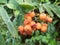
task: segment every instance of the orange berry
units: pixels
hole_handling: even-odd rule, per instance
[[[47,19],[48,22],[52,22],[53,20],[51,17]]]
[[[26,33],[27,35],[31,35],[32,34],[32,30],[30,31],[26,31]]]
[[[34,11],[29,13],[30,17],[34,17],[35,15]]]
[[[36,25],[36,24],[32,26],[32,28],[35,32],[37,30]]]
[[[28,12],[27,14],[24,15],[24,18],[26,18],[30,16]]]
[[[24,27],[23,26],[19,26],[18,29],[20,33],[20,34],[25,35],[27,34],[24,32]]]
[[[47,30],[47,26],[42,26],[41,29],[42,32],[46,32]]]
[[[26,17],[24,18],[26,19],[33,19],[29,16],[28,16]]]
[[[35,24],[38,25],[36,27],[37,29],[41,29],[41,24],[39,23]]]
[[[30,24],[29,23],[29,21],[25,20],[24,21],[24,25]]]
[[[33,20],[30,24],[30,26],[32,26],[36,24]]]
[[[32,30],[36,31],[36,23],[32,24],[29,25],[32,27]]]
[[[44,23],[43,26],[48,26],[48,24]]]
[[[51,22],[54,20],[49,16],[48,15],[46,21]]]
[[[29,24],[32,20],[32,18],[28,16],[29,17],[26,17],[24,21],[24,25]]]
[[[31,35],[32,33],[32,29],[30,25],[25,25],[24,30],[28,35]]]
[[[27,18],[26,17],[30,16],[31,18],[35,16],[34,10],[33,12],[30,12],[24,15],[26,16],[23,17]]]
[[[23,26],[19,26],[18,29],[19,31],[23,31],[24,29],[24,27]]]
[[[35,26],[33,29],[35,32],[37,30]]]
[[[28,31],[32,30],[31,26],[29,25],[25,25],[24,29],[25,31],[30,30]]]
[[[39,17],[41,20],[45,21],[47,17],[45,13],[41,13]]]
[[[32,19],[30,16],[26,17],[25,19],[30,21],[31,23]]]

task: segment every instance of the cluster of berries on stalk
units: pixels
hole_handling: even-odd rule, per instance
[[[31,35],[32,33],[32,31],[40,30],[42,32],[46,32],[48,27],[48,24],[45,22],[50,22],[50,24],[53,20],[50,16],[44,13],[36,14],[35,14],[33,10],[32,12],[30,12],[24,15],[24,22],[22,26],[21,24],[18,28],[18,32],[19,31],[21,35]],[[34,17],[39,18],[39,20],[43,21],[45,23],[42,23],[36,20],[36,21],[33,19]],[[37,16],[38,17],[36,17],[36,16]]]

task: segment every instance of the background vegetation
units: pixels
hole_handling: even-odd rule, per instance
[[[60,35],[59,37],[60,33],[60,0],[0,0],[0,45],[59,45],[60,44],[59,40],[60,42]],[[49,17],[50,15],[53,19],[53,22],[48,24],[48,29],[46,33],[41,33],[41,35],[39,31],[37,31],[36,30],[35,35],[33,35],[34,31],[32,34],[32,36],[21,36],[18,32],[18,26],[23,24],[24,18],[23,19],[24,15],[25,14],[30,11],[32,11],[33,9],[35,13],[42,13],[43,12],[49,14]]]

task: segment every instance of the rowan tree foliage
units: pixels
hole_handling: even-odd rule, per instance
[[[60,31],[59,32],[60,28],[60,0],[0,0],[0,45],[59,45],[57,43],[59,39],[60,35],[59,37]]]

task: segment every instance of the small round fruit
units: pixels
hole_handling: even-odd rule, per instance
[[[24,25],[30,24],[29,23],[30,21],[24,20]]]
[[[31,26],[29,25],[25,25],[24,29],[25,31],[30,30],[32,30]]]
[[[42,26],[41,29],[42,32],[46,32],[47,30],[47,26]]]
[[[45,13],[41,13],[39,17],[41,20],[45,21],[47,17]]]
[[[28,35],[31,35],[32,33],[32,31],[26,31],[27,36]]]
[[[30,21],[31,23],[32,19],[30,16],[26,17],[25,19]]]
[[[19,26],[18,29],[19,33],[23,35],[27,35],[26,34],[24,31],[24,27],[23,26]]]
[[[41,24],[39,23],[37,23],[36,26],[37,29],[41,29]]]
[[[24,30],[26,32],[28,33],[26,34],[32,35],[29,33],[32,33],[32,29],[30,25],[25,25]]]
[[[24,15],[24,18],[26,18],[30,16],[28,12],[27,14]]]
[[[32,27],[32,28],[35,32],[37,30],[36,25],[35,23]]]
[[[24,21],[24,25],[29,24],[32,20],[32,18],[28,16],[29,17],[26,17]]]
[[[26,19],[33,19],[29,16],[28,16],[26,17],[24,18]]]
[[[34,30],[35,32],[36,28],[36,24],[33,20],[29,25],[31,26],[32,30]]]
[[[43,26],[48,26],[48,24],[44,23]]]
[[[35,15],[34,11],[32,12],[31,12],[28,14],[32,17],[36,16]]]
[[[23,31],[24,29],[24,27],[23,26],[19,26],[18,29],[18,31]]]
[[[34,26],[36,24],[33,20],[30,24],[30,26]]]
[[[49,21],[47,22],[52,22],[53,19],[51,18],[46,19]]]

